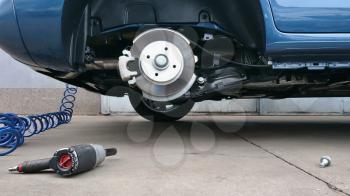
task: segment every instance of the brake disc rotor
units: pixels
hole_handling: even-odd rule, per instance
[[[180,33],[173,30],[161,28],[157,28],[145,32],[139,35],[134,41],[134,43],[131,49],[131,55],[138,60],[138,64],[141,74],[136,79],[136,84],[143,92],[144,97],[156,101],[170,101],[178,98],[182,96],[191,88],[197,78],[194,73],[195,69],[195,57],[194,55],[188,39]]]

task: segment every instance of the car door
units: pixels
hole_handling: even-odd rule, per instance
[[[279,31],[287,33],[350,33],[350,0],[269,0],[272,10],[276,27]]]

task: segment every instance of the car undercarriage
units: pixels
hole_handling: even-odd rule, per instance
[[[275,25],[272,10],[277,14],[284,14],[282,8],[271,9],[271,0],[219,0],[215,1],[189,0],[165,1],[150,0],[138,1],[134,0],[100,1],[96,0],[67,2],[62,0],[43,4],[32,2],[33,9],[25,9],[28,4],[18,3],[11,7],[10,0],[3,7],[2,15],[18,21],[19,32],[0,32],[0,43],[5,50],[18,60],[31,66],[34,70],[62,81],[105,95],[120,97],[129,95],[131,103],[138,112],[145,116],[156,111],[158,116],[173,110],[175,106],[187,105],[174,112],[179,114],[175,119],[189,112],[195,102],[241,98],[268,98],[277,99],[295,97],[316,97],[350,96],[350,61],[348,55],[348,46],[349,34],[337,34],[317,33],[316,28],[310,35],[303,32],[280,32],[277,25],[282,24],[284,30],[294,29],[279,20]],[[0,24],[11,30],[10,23],[0,19]],[[22,45],[8,42],[11,38],[23,41]],[[35,24],[39,27],[27,30]],[[293,25],[299,25],[297,18]],[[45,9],[51,6],[57,9]],[[11,8],[16,14],[12,15]],[[51,37],[46,39],[45,34]]]

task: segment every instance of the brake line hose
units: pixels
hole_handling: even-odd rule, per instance
[[[73,113],[75,98],[76,93],[77,95],[77,88],[67,84],[64,93],[58,112],[50,113],[39,115],[34,115],[22,117],[15,114],[10,113],[0,114],[0,156],[5,156],[10,154],[16,150],[20,146],[25,142],[25,138],[31,137],[35,135],[57,127],[64,124],[68,124],[71,121]]]

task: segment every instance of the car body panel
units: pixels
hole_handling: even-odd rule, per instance
[[[22,35],[18,27],[17,22],[17,15],[16,17],[13,1],[9,0],[0,0],[0,28],[1,26],[0,35],[0,47],[8,53],[17,60],[29,65],[35,65],[35,64],[23,42]]]
[[[294,58],[297,62],[296,56],[300,57],[300,55],[307,56],[316,56],[322,58],[326,56],[334,55],[334,58],[342,57],[348,54],[350,50],[350,33],[343,33],[339,32],[335,33],[296,33],[298,32],[290,33],[282,32],[277,28],[271,6],[273,6],[269,0],[260,0],[261,5],[263,10],[266,33],[266,42],[265,55],[277,58]],[[284,21],[287,26],[289,23],[289,21]],[[343,0],[344,2],[347,0]]]
[[[331,1],[321,0],[270,0],[248,1],[260,3],[263,27],[265,32],[260,32],[260,27],[250,36],[244,33],[255,31],[250,28],[241,28],[243,24],[247,22],[247,17],[237,22],[232,13],[237,13],[240,9],[227,8],[228,14],[221,9],[230,1],[221,0],[214,3],[208,0],[177,1],[173,4],[180,7],[187,3],[188,7],[185,15],[179,15],[175,13],[168,15],[163,5],[166,2],[153,0],[144,0],[149,8],[154,14],[155,26],[160,21],[176,24],[178,20],[180,25],[192,23],[200,26],[199,21],[195,21],[198,17],[189,14],[205,8],[211,15],[213,25],[206,26],[216,26],[233,35],[238,32],[249,47],[259,50],[266,56],[275,59],[293,58],[297,61],[300,56],[315,56],[319,58],[329,57],[335,60],[339,57],[350,59],[347,54],[350,50],[350,25],[350,3],[346,0],[335,0]],[[4,27],[0,33],[0,46],[15,58],[29,65],[34,65],[59,71],[74,71],[73,65],[77,63],[72,57],[74,45],[78,43],[75,35],[82,19],[87,1],[83,0],[0,0],[0,26]],[[129,8],[131,3],[139,4],[137,0],[129,1],[121,0],[114,3],[125,5],[130,10],[140,10],[133,7]],[[127,16],[136,17],[135,21],[130,19],[126,20],[119,19],[114,21],[122,21],[119,28],[129,21],[138,22],[139,16],[135,14]],[[252,44],[257,36],[261,36],[261,44]],[[239,5],[240,1],[236,0],[232,5]],[[159,14],[157,8],[161,8],[162,14]],[[241,10],[243,14],[250,10]],[[166,17],[161,20],[156,17]],[[98,5],[103,3],[97,0]],[[244,8],[250,7],[244,4]],[[124,13],[119,17],[125,17]],[[118,29],[117,25],[112,29]],[[344,8],[339,8],[341,4]],[[261,21],[256,19],[253,21]]]
[[[44,67],[49,68],[52,66],[57,66],[61,64],[67,64],[67,62],[63,62],[65,54],[64,54],[62,38],[61,31],[61,11],[64,1],[62,0],[47,1],[43,0],[30,1],[26,0],[15,0],[15,7],[16,13],[18,20],[19,27],[22,33],[23,41],[26,46],[30,52],[33,59],[36,63]]]
[[[289,33],[350,33],[350,1],[346,0],[277,0],[270,0],[276,26],[279,31]]]
[[[48,0],[0,0],[0,25],[2,29],[0,33],[0,46],[13,57],[26,64],[59,71],[66,72],[73,71],[75,67],[69,66],[75,63],[72,58],[72,49],[77,41],[76,37],[77,27],[78,27],[85,9],[86,1]]]

